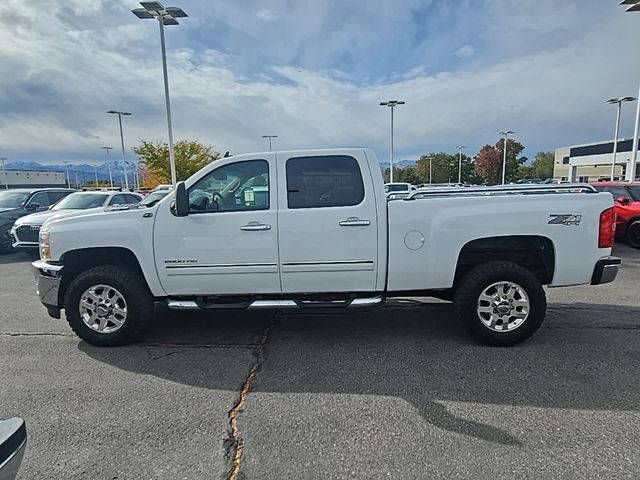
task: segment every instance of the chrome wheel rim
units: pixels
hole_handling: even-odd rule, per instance
[[[97,332],[106,334],[115,332],[124,326],[127,316],[127,305],[124,297],[118,290],[111,286],[99,284],[88,288],[81,296],[79,308],[81,317],[83,321],[88,327]]]
[[[483,325],[493,331],[502,333],[513,331],[522,325],[528,318],[530,311],[530,303],[529,298],[524,289],[519,285],[513,282],[504,281],[494,283],[483,290],[478,299],[477,306],[477,315]]]

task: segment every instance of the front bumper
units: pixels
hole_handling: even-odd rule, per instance
[[[621,264],[621,259],[617,257],[609,256],[598,261],[595,266],[591,281],[591,285],[598,285],[613,282],[617,276],[619,268]]]
[[[62,266],[58,265],[52,265],[41,261],[37,261],[32,263],[36,286],[36,290],[41,302],[47,308],[48,314],[54,318],[60,318],[61,302],[59,297],[60,285],[62,279],[61,274]]]

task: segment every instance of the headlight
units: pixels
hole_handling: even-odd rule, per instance
[[[42,261],[46,262],[51,260],[51,253],[49,239],[49,230],[46,228],[41,228],[39,235],[39,243],[40,257]]]

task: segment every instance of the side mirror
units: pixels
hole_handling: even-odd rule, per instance
[[[189,200],[188,196],[184,182],[178,182],[175,189],[175,216],[181,217],[188,216],[189,212]]]
[[[3,479],[13,480],[17,476],[18,470],[22,460],[26,446],[27,434],[24,420],[17,418],[0,421],[0,478]]]
[[[25,207],[25,210],[30,212],[34,212],[40,208],[40,204],[38,203],[33,202],[29,204],[28,203]]]
[[[626,196],[622,195],[615,199],[616,202],[622,205],[626,205],[630,203],[630,201]]]

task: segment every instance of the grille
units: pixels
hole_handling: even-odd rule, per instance
[[[19,241],[28,242],[38,242],[38,239],[40,226],[36,225],[21,225],[16,230],[16,235]]]

